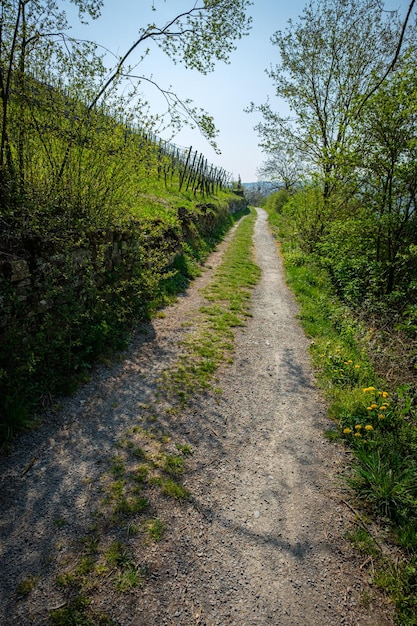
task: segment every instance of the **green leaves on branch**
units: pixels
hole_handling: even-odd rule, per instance
[[[269,103],[254,108],[262,113],[264,120],[257,128],[263,145],[268,153],[290,147],[312,166],[322,177],[325,196],[329,195],[334,188],[349,177],[350,170],[346,165],[352,139],[351,126],[359,111],[363,96],[370,92],[392,57],[396,48],[401,26],[396,16],[384,12],[377,0],[357,0],[348,3],[337,0],[317,0],[305,6],[297,23],[290,22],[286,31],[277,31],[272,38],[272,42],[278,49],[281,61],[270,69],[268,73],[273,82],[277,96],[285,100],[292,113],[286,117],[274,111]]]

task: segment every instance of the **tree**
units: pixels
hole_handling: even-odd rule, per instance
[[[368,100],[355,125],[355,134],[360,137],[355,153],[358,196],[372,220],[373,245],[371,250],[372,260],[379,268],[379,288],[382,294],[389,294],[400,285],[404,291],[416,279],[417,199],[417,83],[415,71],[415,53],[400,63],[397,68]]]
[[[267,180],[275,183],[277,188],[284,187],[287,191],[294,189],[302,180],[305,169],[305,164],[301,163],[298,157],[295,155],[283,150],[277,150],[269,157],[257,171],[258,177],[262,180]]]
[[[297,23],[290,22],[286,31],[276,31],[271,40],[279,49],[281,61],[268,71],[276,90],[276,95],[287,102],[292,114],[286,117],[272,110],[269,103],[256,107],[263,115],[264,121],[257,126],[265,150],[271,154],[290,147],[311,162],[321,176],[324,198],[329,197],[333,190],[345,182],[351,171],[349,160],[352,123],[361,107],[361,99],[371,91],[394,55],[400,32],[400,25],[397,17],[384,13],[378,0],[312,0],[304,9]]]

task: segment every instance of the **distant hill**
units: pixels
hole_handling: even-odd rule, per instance
[[[242,182],[242,186],[249,191],[258,191],[261,193],[266,194],[270,193],[280,187],[280,185],[278,182],[264,181],[259,181],[255,182],[246,182],[248,183]]]

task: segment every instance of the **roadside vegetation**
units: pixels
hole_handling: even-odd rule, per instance
[[[357,514],[357,530],[351,537],[365,554],[371,577],[388,592],[398,608],[398,623],[404,626],[417,625],[417,245],[417,119],[415,62],[417,47],[414,0],[402,12],[386,11],[383,4],[375,0],[316,0],[306,5],[297,20],[271,38],[279,53],[279,60],[268,72],[278,96],[286,100],[292,115],[285,118],[268,103],[254,107],[264,118],[257,128],[268,159],[263,168],[283,188],[268,197],[266,205],[272,225],[281,243],[288,280],[300,302],[300,318],[308,336],[313,340],[311,351],[319,383],[326,393],[335,428],[329,435],[343,441],[354,454],[345,479],[355,494]],[[352,32],[357,33],[352,46]]]
[[[223,260],[209,285],[202,293],[208,303],[201,307],[196,330],[188,334],[183,346],[183,354],[172,370],[164,372],[164,389],[168,389],[177,396],[181,404],[185,403],[194,393],[213,386],[213,378],[220,364],[231,360],[234,349],[233,341],[235,328],[244,326],[246,317],[250,315],[249,302],[252,288],[259,280],[260,270],[251,257],[252,236],[256,214],[253,210],[239,225],[230,244],[224,254]]]
[[[359,302],[356,309],[341,299],[327,266],[319,254],[305,250],[295,229],[294,207],[301,201],[305,210],[309,209],[302,192],[291,197],[289,202],[287,192],[281,191],[268,199],[266,205],[271,225],[281,245],[288,284],[296,294],[300,307],[299,317],[307,336],[312,339],[311,354],[319,386],[323,389],[335,427],[327,433],[329,437],[343,442],[353,453],[352,465],[346,471],[345,479],[351,491],[346,494],[347,504],[356,510],[357,527],[349,536],[357,547],[366,557],[365,563],[375,584],[385,589],[397,606],[399,625],[410,626],[416,624],[417,598],[417,438],[416,371],[412,360],[404,367],[413,352],[403,342],[405,338],[402,329],[394,329],[388,349],[384,337],[387,331],[385,317],[381,318],[375,312],[368,318]],[[374,325],[382,320],[385,328]],[[389,348],[389,358],[385,353]]]
[[[180,440],[168,423],[176,424],[173,417],[183,410],[188,401],[198,393],[210,388],[211,392],[222,392],[214,386],[217,367],[233,358],[235,329],[244,325],[249,313],[250,294],[259,277],[259,269],[252,259],[252,238],[256,212],[240,220],[219,266],[204,293],[208,303],[201,307],[197,318],[185,337],[182,350],[178,360],[161,373],[158,394],[153,402],[141,406],[137,421],[117,443],[113,456],[103,467],[100,483],[103,496],[98,506],[92,513],[87,533],[64,550],[66,527],[70,522],[64,519],[55,519],[55,533],[63,536],[58,543],[59,549],[50,556],[56,567],[56,584],[66,600],[61,607],[49,611],[50,623],[62,626],[77,624],[114,624],[108,614],[95,610],[95,597],[101,597],[103,593],[119,598],[147,584],[150,575],[146,560],[151,547],[163,539],[170,530],[163,518],[168,506],[170,514],[178,507],[179,515],[184,503],[193,501],[193,494],[186,488],[187,471],[195,449],[185,440]],[[22,580],[17,591],[21,597],[28,596],[40,580],[29,573]]]

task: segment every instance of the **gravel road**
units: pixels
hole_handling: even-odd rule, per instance
[[[158,514],[168,529],[161,541],[147,544],[134,537],[129,539],[139,559],[147,563],[149,575],[143,587],[121,594],[105,582],[89,592],[94,610],[104,611],[120,626],[232,626],[343,626],[385,626],[393,624],[389,603],[369,584],[366,558],[355,553],[344,535],[355,524],[339,479],[348,461],[347,452],[323,435],[331,427],[322,398],[316,389],[308,355],[308,342],[299,325],[296,304],[284,281],[278,247],[267,227],[266,213],[259,208],[254,237],[255,258],[263,274],[253,293],[251,315],[245,327],[237,332],[234,362],[221,368],[217,378],[223,394],[203,394],[170,422],[166,412],[160,419],[169,434],[191,444],[194,450],[185,482],[193,497],[188,503],[161,501]],[[202,304],[201,288],[209,281],[227,242],[210,258],[209,267],[178,302],[167,310],[166,319],[155,320],[137,337],[123,361],[108,368],[99,368],[85,387],[65,403],[60,413],[49,423],[23,437],[9,456],[0,460],[2,513],[0,566],[1,570],[0,623],[6,626],[39,626],[48,623],[48,611],[64,603],[62,592],[54,580],[73,539],[85,532],[101,494],[98,486],[101,465],[114,451],[114,443],[137,421],[140,403],[155,401],[155,382],[162,367],[175,360],[186,326],[182,323]],[[32,591],[23,596],[15,592],[20,581],[30,575],[37,581]],[[56,519],[69,522],[61,529]]]

